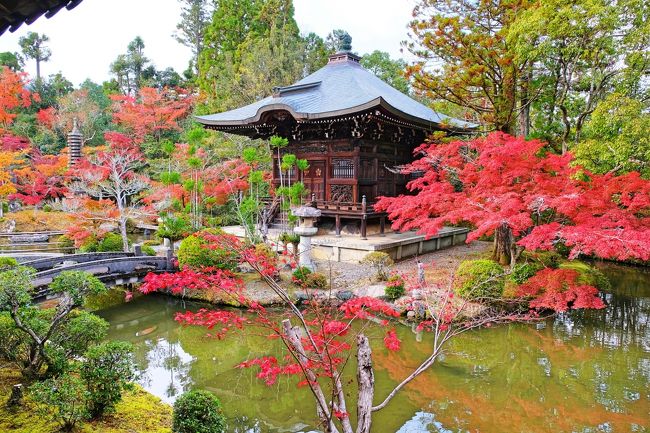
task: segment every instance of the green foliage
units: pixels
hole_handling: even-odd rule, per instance
[[[385,296],[390,299],[393,300],[397,299],[405,295],[405,281],[401,276],[397,275],[393,275],[388,278],[387,283],[385,289]]]
[[[180,173],[175,171],[173,172],[162,172],[160,175],[160,180],[164,185],[181,184],[182,182],[182,178]]]
[[[190,223],[185,216],[167,216],[162,218],[162,222],[159,225],[156,234],[161,239],[167,238],[173,242],[182,239],[192,232],[192,228]]]
[[[115,233],[108,233],[97,243],[97,252],[118,252],[123,251],[123,246],[122,237]]]
[[[84,355],[85,360],[81,365],[80,376],[85,382],[88,393],[88,408],[91,416],[98,417],[108,411],[112,411],[117,403],[122,399],[122,390],[131,389],[130,383],[135,377],[135,366],[132,347],[130,343],[113,341],[91,347]]]
[[[598,269],[583,262],[576,260],[573,260],[562,263],[559,267],[562,269],[569,269],[577,271],[579,275],[578,279],[578,283],[593,286],[601,290],[605,290],[606,291],[611,289],[611,284],[607,277]]]
[[[31,305],[31,280],[34,273],[33,269],[28,267],[18,266],[0,273],[0,310],[6,310],[15,309],[26,306]]]
[[[63,271],[55,277],[49,287],[51,293],[58,294],[66,293],[72,300],[75,306],[82,306],[84,297],[88,295],[95,295],[100,294],[106,291],[106,286],[96,277],[88,272],[80,271]]]
[[[151,256],[156,256],[156,252],[153,247],[152,247],[149,245],[142,245],[141,250],[144,255]]]
[[[401,59],[393,60],[387,52],[376,50],[371,53],[363,56],[360,63],[365,68],[387,83],[401,92],[407,95],[409,94],[409,84],[404,75],[406,67],[406,62]]]
[[[226,420],[223,414],[220,401],[211,392],[200,390],[192,390],[181,395],[174,404],[173,421],[172,429],[174,433],[223,433],[226,428]]]
[[[388,267],[392,266],[394,263],[393,259],[387,253],[376,251],[367,254],[360,262],[362,264],[366,264],[370,266],[375,270],[376,274],[376,278],[380,281],[385,281],[388,277]]]
[[[505,280],[503,268],[497,263],[491,260],[483,259],[478,260],[468,260],[461,262],[456,272],[454,284],[454,289],[457,294],[465,299],[472,300],[492,300],[500,298],[503,293]]]
[[[516,265],[510,274],[509,279],[513,282],[517,284],[521,284],[533,276],[544,267],[540,262],[524,262]]]
[[[59,423],[64,431],[70,431],[80,422],[87,418],[88,414],[86,407],[86,398],[87,396],[85,384],[80,378],[72,374],[68,373],[36,383],[30,387],[30,394],[32,399],[38,406],[38,411],[42,417],[50,417]]]
[[[329,286],[327,278],[324,274],[318,272],[314,272],[306,275],[303,281],[303,286],[309,288],[313,289],[324,290],[328,288]]]
[[[42,208],[43,212],[51,212],[52,210],[52,206],[49,204],[44,204]]]
[[[613,93],[608,96],[596,107],[585,127],[585,140],[579,143],[574,149],[576,163],[595,173],[605,173],[610,172],[621,174],[633,171],[638,171],[646,178],[650,178],[650,137],[648,133],[650,129],[650,114],[647,110],[647,104],[619,93]]]
[[[181,242],[178,252],[178,260],[181,267],[187,266],[192,267],[200,267],[204,266],[215,267],[222,269],[235,270],[239,261],[235,251],[219,248],[212,249],[208,247],[208,242],[196,235],[190,235]],[[211,229],[208,231],[213,234],[218,234],[223,233],[221,230]]]
[[[303,266],[299,266],[294,270],[292,274],[294,281],[302,285],[306,280],[307,276],[313,272],[308,268]]]
[[[12,257],[4,256],[0,256],[0,272],[19,266],[17,260]]]
[[[523,258],[531,259],[530,261],[538,262],[544,267],[555,269],[559,267],[563,259],[562,255],[555,251],[537,251],[532,253],[524,252]]]
[[[107,335],[109,324],[106,320],[89,312],[82,310],[75,310],[70,313],[69,317],[56,333],[52,335],[50,342],[47,346],[46,350],[50,359],[48,366],[48,374],[53,374],[67,370],[70,366],[70,362],[81,356],[89,347],[102,341]],[[48,314],[43,318],[51,320],[51,314]]]
[[[61,235],[56,238],[56,242],[60,243],[60,246],[66,248],[71,248],[75,246],[74,241],[66,235]]]

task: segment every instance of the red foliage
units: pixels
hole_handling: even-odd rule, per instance
[[[157,140],[163,131],[181,130],[177,122],[189,114],[193,99],[187,90],[178,88],[174,89],[166,88],[160,91],[154,88],[140,88],[139,97],[119,95],[112,95],[111,99],[115,102],[113,119],[116,123],[125,127],[130,131],[135,142],[139,144],[145,141],[149,135]]]
[[[28,138],[14,135],[7,133],[0,136],[0,149],[3,151],[8,151],[12,152],[19,151],[25,151],[30,150],[31,144]]]
[[[650,261],[650,218],[644,217],[650,209],[650,182],[641,178],[637,172],[621,176],[592,174],[572,165],[572,154],[558,155],[547,153],[543,143],[537,140],[527,140],[500,133],[492,133],[486,137],[443,144],[424,144],[415,151],[425,156],[406,167],[404,173],[418,173],[423,175],[409,182],[408,187],[416,195],[381,198],[374,208],[388,212],[394,227],[404,230],[417,229],[428,236],[433,236],[446,224],[469,222],[474,228],[466,240],[470,242],[486,235],[492,235],[499,226],[506,224],[518,239],[518,245],[531,249],[551,249],[558,241],[569,247],[571,258],[583,254],[621,260],[632,258]]]
[[[30,106],[33,98],[35,102],[39,100],[38,94],[31,94],[27,88],[28,81],[26,73],[13,71],[6,66],[3,66],[0,75],[0,123],[5,128],[13,122],[17,115],[14,111],[19,108],[26,108]]]
[[[565,269],[552,269],[548,268],[542,270],[518,287],[518,295],[535,298],[530,303],[531,308],[542,309],[549,309],[555,311],[565,311],[569,309],[581,309],[585,308],[596,309],[604,308],[605,304],[599,296],[599,292],[595,287],[578,283],[579,274],[575,270]]]

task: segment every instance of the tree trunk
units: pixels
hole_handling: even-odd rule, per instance
[[[374,393],[374,373],[372,367],[372,354],[367,337],[360,333],[357,337],[357,353],[358,363],[357,372],[358,392],[357,415],[357,426],[356,433],[370,433],[373,401]]]
[[[129,251],[128,239],[126,227],[126,218],[122,216],[119,221],[120,233],[122,238],[123,244],[123,249],[124,253]]]
[[[503,222],[495,231],[494,236],[494,242],[493,259],[503,265],[511,264],[512,255],[511,253],[514,246],[513,235],[511,230],[507,223]]]

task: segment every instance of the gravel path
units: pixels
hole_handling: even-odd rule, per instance
[[[417,271],[417,258],[425,264],[425,277],[428,283],[441,283],[448,279],[461,261],[473,258],[478,258],[488,253],[492,247],[492,243],[476,241],[468,245],[459,245],[425,254],[421,256],[405,259],[395,264],[392,269],[405,274],[415,275]],[[338,290],[352,290],[356,292],[360,289],[367,289],[369,285],[377,284],[374,280],[374,270],[367,266],[356,263],[325,261],[316,262],[318,272],[324,273],[327,277],[332,279],[334,287]]]

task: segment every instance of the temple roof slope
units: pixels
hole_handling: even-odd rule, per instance
[[[77,6],[83,0],[41,0],[37,1],[31,0],[0,0],[0,35],[4,33],[8,28],[11,33],[15,31],[24,23],[30,25],[40,17],[44,14],[46,18],[50,18],[63,8],[70,10]]]
[[[291,86],[276,88],[273,95],[251,104],[232,110],[211,115],[197,116],[197,120],[204,125],[222,127],[260,123],[263,113],[276,110],[286,110],[299,122],[344,116],[381,106],[393,115],[426,130],[431,129],[473,130],[477,125],[447,116],[437,112],[395,89],[359,64],[359,57],[349,53],[339,53],[330,57],[329,64]]]

